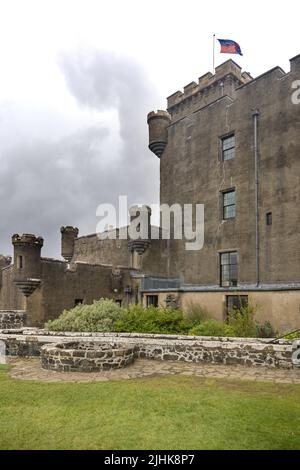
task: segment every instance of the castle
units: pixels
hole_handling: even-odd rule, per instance
[[[179,306],[184,310],[191,301],[199,304],[218,320],[225,320],[229,309],[250,303],[256,306],[258,321],[269,320],[276,329],[285,330],[300,328],[300,106],[292,101],[293,85],[300,77],[300,54],[290,60],[291,68],[287,74],[278,66],[256,78],[245,72],[231,59],[216,68],[215,74],[209,73],[169,97],[167,111],[150,112],[148,116],[149,136],[149,148],[160,160],[160,204],[204,204],[204,245],[201,250],[191,251],[185,250],[185,240],[144,237],[138,240],[102,239],[95,234],[79,237],[77,227],[61,227],[62,260],[43,258],[41,254],[43,239],[30,234],[13,235],[12,242],[14,250],[13,265],[9,257],[0,256],[0,310],[26,310],[28,326],[42,326],[48,320],[79,303],[89,303],[102,297],[109,297],[123,305],[136,303]],[[150,221],[151,211],[148,207],[131,208],[131,222],[141,213]]]

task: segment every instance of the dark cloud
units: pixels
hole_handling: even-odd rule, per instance
[[[17,144],[1,145],[0,153],[0,253],[11,253],[10,237],[12,233],[28,232],[43,236],[45,240],[44,255],[59,256],[59,229],[62,224],[78,225],[81,234],[94,232],[97,224],[95,213],[97,205],[102,202],[116,203],[118,195],[128,194],[129,202],[156,202],[158,198],[159,174],[159,161],[147,150],[147,135],[146,114],[158,100],[157,95],[148,79],[144,70],[133,59],[115,56],[105,52],[87,50],[66,54],[60,57],[59,63],[69,89],[80,106],[99,112],[113,110],[117,111],[119,136],[114,138],[115,130],[106,127],[101,123],[75,131],[57,139],[47,138],[19,140]],[[1,122],[5,121],[5,108],[1,115]],[[9,134],[11,142],[14,130],[12,127]]]

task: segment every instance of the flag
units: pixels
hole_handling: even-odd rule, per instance
[[[224,39],[218,39],[219,42],[221,46],[221,53],[234,54],[238,54],[242,56],[243,55],[240,47],[238,43],[232,40]]]

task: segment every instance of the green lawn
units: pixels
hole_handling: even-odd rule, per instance
[[[8,377],[6,365],[0,368],[0,449],[7,449],[165,449],[300,449],[300,386],[293,385],[210,379],[183,376],[161,377],[115,382],[71,384],[47,383],[13,380]]]

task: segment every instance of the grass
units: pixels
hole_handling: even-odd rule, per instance
[[[48,383],[13,380],[7,374],[7,366],[0,366],[0,449],[9,449],[172,449],[300,449],[300,386],[219,379],[205,379],[184,376],[158,377],[114,382],[82,383]]]

